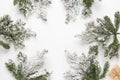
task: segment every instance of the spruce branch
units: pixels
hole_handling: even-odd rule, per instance
[[[45,53],[49,52],[46,50],[45,50],[38,55],[36,60],[35,61],[31,61],[29,62],[26,55],[25,55],[21,52],[19,52],[17,59],[18,59],[18,63],[16,63],[12,60],[10,58],[9,62],[5,63],[6,67],[8,70],[9,71],[12,73],[16,80],[48,80],[49,72],[46,71],[46,69],[42,69],[42,66],[44,62],[43,60]]]
[[[4,47],[5,49],[9,49],[11,47],[8,45],[12,43],[15,47],[16,48],[23,48],[25,46],[24,43],[25,39],[28,39],[33,36],[36,36],[36,34],[29,29],[26,29],[24,28],[25,24],[26,23],[24,23],[20,20],[19,20],[16,22],[13,21],[9,15],[7,15],[3,16],[0,20],[0,36],[2,40],[0,40],[0,45]],[[4,39],[4,43],[3,41]]]
[[[66,11],[66,17],[65,22],[66,24],[75,19],[80,13],[80,4],[81,4],[80,0],[62,0],[64,6]]]
[[[82,11],[82,14],[86,17],[91,15],[92,13],[91,8],[94,2],[94,0],[82,0],[82,1],[84,8]]]
[[[81,14],[80,12],[82,12],[82,14],[84,17],[87,17],[91,15],[92,13],[92,12],[91,8],[94,3],[94,0],[62,0],[66,13],[66,17],[65,22],[67,24],[72,21],[74,21],[77,17],[78,16]],[[83,10],[81,11],[80,10],[83,5]],[[101,0],[99,0],[99,1],[100,1]]]
[[[6,43],[2,41],[0,41],[0,44],[3,48],[8,49],[10,48],[9,44]]]
[[[25,17],[33,13],[34,12],[38,13],[39,17],[44,21],[47,21],[47,8],[50,6],[51,2],[50,0],[14,0],[13,3],[16,7],[17,4],[19,6],[19,10]]]
[[[119,34],[120,19],[120,13],[118,12],[116,12],[114,16],[115,18],[114,17],[114,22],[113,24],[110,18],[111,17],[106,16],[102,19],[98,18],[97,20],[97,24],[96,26],[94,22],[91,22],[87,24],[87,28],[85,32],[81,35],[76,35],[76,37],[80,37],[81,36],[83,41],[88,42],[86,43],[91,43],[95,42],[99,44],[98,45],[102,44],[102,46],[105,51],[105,58],[107,55],[110,59],[111,58],[115,56],[118,57],[119,53],[120,44],[119,41],[118,36],[120,33]],[[113,40],[112,42],[110,41]]]
[[[109,64],[107,60],[105,63],[103,68],[103,70],[99,64],[99,62],[96,57],[98,55],[95,53],[98,53],[98,50],[92,48],[94,48],[97,46],[93,46],[91,47],[90,48],[88,56],[87,56],[84,54],[81,55],[83,56],[78,56],[76,53],[72,54],[71,54],[67,51],[66,50],[67,55],[66,55],[68,63],[69,63],[72,69],[72,70],[67,72],[65,76],[66,80],[99,80],[105,78],[107,72],[109,67]]]

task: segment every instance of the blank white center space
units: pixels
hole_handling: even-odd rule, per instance
[[[64,78],[64,74],[68,68],[69,64],[66,63],[66,60],[64,50],[67,50],[71,52],[71,53],[76,51],[78,53],[83,53],[88,51],[88,48],[89,46],[81,44],[80,40],[75,38],[74,35],[82,33],[86,28],[84,24],[91,21],[95,20],[95,19],[100,17],[101,18],[106,15],[110,16],[113,20],[114,16],[114,14],[116,11],[120,11],[120,7],[119,5],[120,1],[116,0],[102,0],[102,2],[98,3],[98,2],[94,5],[93,6],[92,10],[94,15],[90,16],[92,17],[88,19],[83,19],[82,17],[78,17],[78,19],[74,22],[68,23],[70,24],[65,24],[65,13],[64,8],[60,0],[52,0],[52,4],[50,8],[48,8],[48,22],[46,23],[42,22],[41,19],[36,19],[37,15],[30,16],[28,19],[25,19],[13,5],[11,0],[2,0],[0,4],[0,16],[2,16],[5,14],[10,14],[10,15],[14,20],[19,19],[21,19],[26,22],[26,27],[29,28],[37,33],[37,35],[36,39],[32,38],[34,39],[27,40],[25,43],[26,45],[25,49],[21,50],[22,51],[28,55],[29,57],[35,56],[38,51],[42,51],[43,49],[47,49],[48,51],[47,55],[46,53],[45,65],[47,69],[51,72],[52,72],[51,76],[51,80],[65,80]],[[4,63],[8,61],[9,58],[16,59],[16,55],[18,51],[12,51],[14,50],[13,48],[7,51],[3,50],[0,50],[1,54],[0,55],[0,65],[1,63],[0,70],[0,75],[2,75],[0,79],[5,80],[13,80],[14,78],[7,70],[4,65]],[[117,63],[115,60],[114,63]],[[1,46],[0,49],[2,48]],[[113,66],[113,63],[112,64]]]
[[[51,78],[53,80],[62,80],[64,79],[64,75],[65,71],[66,70],[68,65],[66,63],[65,55],[64,50],[67,49],[79,49],[79,44],[77,44],[76,39],[74,37],[75,34],[80,33],[81,29],[80,31],[80,27],[79,25],[69,26],[64,23],[65,17],[65,15],[62,10],[63,10],[60,1],[53,0],[55,1],[52,2],[54,2],[52,6],[52,8],[49,13],[49,18],[48,25],[50,26],[45,27],[43,26],[42,28],[44,27],[44,29],[41,29],[40,30],[39,36],[40,40],[41,40],[39,44],[42,46],[45,46],[43,47],[49,50],[48,54],[46,55],[50,57],[47,57],[50,61],[50,62],[51,67],[49,67],[49,71],[51,68],[52,73]]]

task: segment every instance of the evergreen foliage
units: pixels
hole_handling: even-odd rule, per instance
[[[49,5],[50,7],[51,1],[50,0],[14,0],[13,4],[16,5],[20,6],[19,7],[19,11],[25,16],[27,16],[33,13],[33,12],[37,12],[38,13],[40,18],[44,21],[48,21],[47,20],[46,16],[47,18],[47,13],[46,9],[47,9]]]
[[[48,52],[49,51],[45,50],[43,52],[38,55],[36,60],[35,61],[31,61],[29,62],[27,58],[27,56],[20,52],[19,53],[17,59],[18,59],[18,63],[16,63],[12,60],[10,58],[9,62],[5,63],[6,67],[8,70],[9,71],[12,73],[16,80],[48,80],[49,72],[46,71],[46,69],[41,69],[44,62],[43,61],[44,54]]]
[[[6,49],[9,49],[10,48],[9,44],[12,43],[15,47],[16,48],[23,48],[25,46],[23,42],[24,42],[25,39],[28,39],[33,36],[36,36],[36,34],[29,29],[26,29],[24,28],[25,24],[26,23],[24,23],[20,20],[19,20],[16,22],[13,21],[9,15],[7,15],[3,16],[0,20],[0,38],[1,36],[0,45],[2,46]]]
[[[99,80],[104,78],[105,77],[109,67],[109,63],[106,61],[104,65],[103,70],[99,64],[99,62],[96,57],[98,55],[95,53],[98,53],[97,47],[95,46],[92,47],[90,47],[90,48],[88,56],[87,56],[84,54],[81,55],[83,56],[78,57],[76,53],[75,53],[72,55],[70,55],[70,53],[66,51],[67,55],[67,59],[68,63],[70,63],[72,70],[66,73],[66,80]]]
[[[120,33],[119,34],[120,20],[120,13],[118,12],[116,12],[114,16],[114,23],[112,23],[112,19],[111,21],[110,17],[106,16],[102,19],[98,18],[97,21],[98,24],[97,25],[93,22],[88,23],[86,31],[81,35],[76,35],[77,37],[82,36],[82,40],[89,43],[93,43],[94,42],[99,44],[97,45],[101,45],[101,43],[103,48],[105,51],[104,53],[106,58],[107,55],[110,59],[111,58],[115,56],[118,57],[119,55],[119,51],[120,45],[119,41],[118,36]]]
[[[82,13],[83,17],[85,17],[85,18],[90,16],[92,13],[92,12],[91,8],[95,1],[93,0],[62,0],[64,6],[66,11],[66,16],[65,23],[68,23],[75,20],[77,17],[78,16]],[[81,10],[80,10],[82,6],[83,6],[82,12]],[[100,1],[101,0],[99,0],[99,1]]]

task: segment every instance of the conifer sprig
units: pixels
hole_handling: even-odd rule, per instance
[[[75,20],[75,19],[80,13],[80,4],[81,4],[80,0],[62,0],[64,6],[66,11],[66,17],[65,22],[66,24],[70,22],[71,21]]]
[[[112,23],[112,19],[111,21],[110,17],[106,16],[102,19],[98,18],[97,21],[98,24],[97,25],[93,22],[88,23],[86,31],[81,35],[77,35],[77,37],[80,36],[82,36],[82,40],[86,42],[91,43],[95,42],[99,44],[98,45],[102,44],[102,46],[105,51],[105,56],[109,56],[111,58],[115,56],[118,57],[119,55],[120,45],[118,37],[120,33],[119,34],[120,20],[120,13],[118,12],[116,12],[114,16],[114,23]]]
[[[0,44],[2,46],[6,49],[9,49],[11,47],[8,45],[12,43],[15,47],[16,48],[23,48],[25,46],[23,42],[26,40],[24,39],[27,39],[33,36],[36,36],[36,34],[29,29],[26,29],[24,28],[25,24],[26,23],[24,23],[20,20],[19,20],[16,22],[13,21],[9,15],[7,15],[3,16],[0,20],[0,35],[1,39]]]
[[[14,61],[10,59],[9,62],[5,63],[7,69],[12,73],[16,80],[48,80],[49,74],[50,73],[45,70],[47,69],[42,69],[42,66],[44,62],[43,60],[44,56],[44,54],[48,52],[49,51],[45,50],[38,55],[36,60],[34,62],[33,60],[29,62],[27,58],[27,56],[20,52],[19,53],[17,59],[18,59],[18,63],[15,63]]]
[[[94,2],[94,0],[82,0],[82,1],[84,8],[82,11],[82,14],[86,17],[91,15],[92,13],[91,8]]]
[[[39,17],[44,21],[47,21],[47,8],[50,6],[51,2],[50,0],[14,0],[13,4],[16,5],[20,6],[19,7],[19,10],[25,17],[33,13],[33,12],[37,12]]]
[[[92,13],[92,12],[91,8],[94,3],[95,0],[62,0],[64,6],[66,11],[66,16],[65,23],[68,23],[75,20],[77,17],[78,16],[82,13],[83,17],[85,17],[85,18],[91,15]],[[81,9],[82,5],[83,7],[82,12]],[[101,0],[99,0],[99,1],[100,1]]]
[[[0,46],[1,46],[6,49],[9,49],[10,48],[9,44],[4,42],[1,40],[0,41]]]
[[[88,56],[84,55],[86,54],[82,54],[82,56],[78,57],[78,56],[75,52],[72,56],[68,51],[66,51],[67,55],[67,60],[70,65],[72,69],[71,71],[67,72],[65,77],[66,79],[67,80],[99,80],[105,78],[107,72],[109,67],[109,63],[106,61],[104,65],[103,70],[99,64],[99,62],[96,57],[98,55],[95,53],[98,53],[97,47],[95,46],[94,46],[90,48]]]

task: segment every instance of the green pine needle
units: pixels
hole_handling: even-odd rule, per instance
[[[90,8],[91,8],[94,2],[94,0],[83,0],[83,2],[82,2],[84,6],[84,9],[82,10],[82,14],[87,17],[87,16],[91,16],[89,15],[93,13],[92,12]]]
[[[50,0],[14,0],[13,2],[14,6],[18,5],[19,7],[19,11],[26,17],[35,12],[38,12],[38,16],[44,21],[47,21],[46,16],[47,18],[47,13],[46,9],[50,6],[51,2]]]
[[[78,57],[77,54],[70,55],[69,51],[68,53],[67,51],[67,57],[68,63],[70,63],[72,70],[72,71],[67,72],[65,78],[66,76],[66,80],[98,80],[102,79],[106,77],[106,74],[109,68],[109,64],[107,60],[105,63],[103,68],[103,70],[99,64],[98,60],[96,58],[97,55],[95,54],[98,53],[98,49],[97,48],[99,47],[95,46],[91,46],[93,47],[90,47],[89,54],[87,57],[85,54],[82,54],[82,56]]]
[[[8,70],[9,71],[12,73],[16,80],[48,80],[49,73],[48,73],[45,69],[43,73],[41,72],[40,74],[39,71],[40,70],[42,65],[43,65],[43,59],[42,61],[44,54],[48,51],[44,50],[38,57],[37,55],[38,59],[37,57],[37,62],[31,63],[33,62],[28,62],[27,57],[26,55],[22,55],[24,54],[20,52],[18,55],[17,60],[18,58],[18,63],[17,64],[12,60],[10,58],[9,62],[5,63],[6,67]]]
[[[82,16],[86,18],[90,16],[91,16],[92,12],[91,8],[94,3],[94,0],[62,0],[64,7],[66,11],[66,16],[65,23],[67,24],[72,21],[75,21],[78,16],[80,16],[80,14],[84,15]],[[80,11],[82,7],[83,5],[83,7],[82,11]],[[101,0],[99,0],[99,1],[100,1]]]
[[[10,49],[10,48],[9,44],[5,43],[2,41],[0,41],[0,45],[4,48],[6,49]]]
[[[119,55],[120,45],[118,37],[120,33],[119,34],[120,20],[120,13],[118,12],[116,12],[114,16],[114,23],[112,23],[112,19],[111,21],[110,17],[106,16],[102,19],[98,18],[97,20],[97,24],[96,26],[94,22],[88,23],[86,31],[81,35],[77,35],[77,37],[82,36],[82,40],[89,43],[94,43],[92,42],[97,43],[99,44],[97,45],[102,45],[102,46],[105,51],[105,57],[109,56],[107,57],[111,58],[115,56],[118,57]]]
[[[5,49],[9,49],[11,47],[8,45],[12,43],[15,46],[15,48],[24,48],[25,45],[24,45],[24,42],[26,39],[29,39],[30,37],[34,36],[35,38],[36,34],[29,29],[26,29],[24,27],[25,26],[25,23],[23,23],[21,20],[18,20],[17,22],[14,22],[9,15],[6,15],[4,16],[0,19],[0,36],[2,38],[2,40],[4,40],[6,42],[0,41],[0,45],[3,46]],[[4,43],[7,42],[7,43]]]

